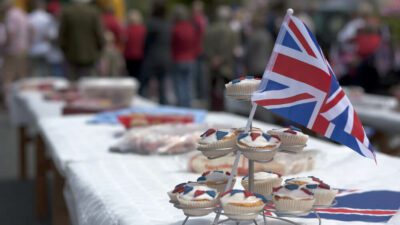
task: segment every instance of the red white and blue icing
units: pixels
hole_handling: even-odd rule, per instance
[[[309,176],[307,177],[303,177],[293,178],[285,180],[285,183],[290,184],[297,184],[303,187],[310,189],[314,189],[318,188],[323,189],[327,189],[327,190],[331,189],[331,187],[318,178],[313,176]]]
[[[233,203],[255,203],[260,201],[260,199],[263,203],[267,203],[267,199],[262,195],[257,193],[250,192],[245,190],[233,189],[232,189],[225,192],[221,195],[221,202],[222,204]]]
[[[282,133],[294,135],[301,135],[308,136],[304,134],[303,134],[301,129],[298,128],[294,126],[288,126],[290,127],[283,128],[273,129],[267,132],[270,134],[276,135],[280,133]]]
[[[178,194],[183,192],[184,190],[184,186],[188,185],[189,186],[193,186],[198,185],[198,183],[190,181],[189,182],[181,183],[175,186],[173,190],[172,189],[172,193],[178,193]]]
[[[265,171],[262,171],[254,173],[254,180],[267,180],[280,178],[281,176],[280,174],[273,172]],[[245,176],[241,179],[244,180],[248,180],[248,176]]]
[[[210,128],[212,129],[209,129],[200,136],[199,144],[209,144],[214,143],[218,141],[220,141],[226,138],[230,138],[235,136],[235,134],[234,130],[230,129],[216,129]]]
[[[265,133],[257,131],[252,131],[250,132],[242,133],[238,135],[237,140],[238,144],[243,144],[250,147],[259,147],[276,146],[280,141],[278,137],[271,136]]]
[[[198,183],[209,182],[226,182],[231,174],[229,172],[225,172],[220,170],[216,170],[214,171],[208,171],[203,173],[197,180]]]
[[[287,197],[296,200],[304,200],[313,199],[314,197],[314,193],[308,189],[298,185],[294,184],[284,184],[286,185],[274,188],[273,189],[273,196],[283,197]]]
[[[179,195],[180,198],[187,200],[213,200],[217,198],[218,193],[216,190],[205,185],[195,185],[197,186],[184,185],[183,188],[183,193],[182,191]]]
[[[251,76],[242,76],[238,78],[231,81],[229,84],[247,83],[253,82],[251,83],[259,84],[261,80],[262,79],[257,77]]]

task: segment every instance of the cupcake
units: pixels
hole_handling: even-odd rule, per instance
[[[203,173],[197,180],[198,183],[207,185],[207,186],[215,189],[220,193],[224,192],[230,176],[231,175],[229,172],[219,171],[221,170],[217,170],[215,171],[208,171]],[[234,186],[236,180],[237,179],[233,178],[231,187],[227,188],[230,189]]]
[[[263,162],[272,160],[280,144],[279,138],[274,137],[260,131],[253,131],[249,132],[244,132],[239,135],[237,139],[237,145],[242,152],[245,157],[252,160]]]
[[[272,195],[273,188],[281,186],[282,182],[282,179],[280,174],[275,173],[271,172],[266,172],[262,171],[260,172],[254,173],[254,181],[253,192],[261,194],[266,198],[268,198]],[[242,179],[241,183],[245,190],[248,190],[248,176],[246,176]]]
[[[200,136],[200,140],[198,142],[198,150],[202,152],[206,157],[213,158],[223,156],[231,152],[233,152],[236,144],[236,139],[237,133],[232,129],[215,129],[211,128],[204,133]]]
[[[190,216],[203,216],[207,215],[212,212],[214,208],[218,202],[218,193],[216,190],[204,185],[195,185],[197,186],[184,185],[183,190],[177,197],[179,204],[185,215]]]
[[[259,214],[263,209],[267,201],[263,195],[242,190],[233,189],[226,192],[220,197],[220,202],[225,214],[231,219],[246,220],[254,220]]]
[[[227,97],[228,96],[239,100],[250,100],[252,95],[258,88],[260,86],[261,80],[260,78],[256,78],[252,76],[248,76],[244,77],[241,77],[237,79],[233,80],[226,84],[225,83]]]
[[[168,195],[170,199],[171,204],[172,203],[176,203],[178,202],[177,195],[178,195],[184,191],[184,186],[187,185],[192,186],[199,185],[199,184],[195,182],[190,182],[190,181],[186,183],[183,183],[176,185],[172,191],[167,192]]]
[[[273,201],[275,205],[276,210],[278,211],[290,213],[291,212],[309,212],[313,207],[315,200],[314,195],[309,189],[301,187],[295,184],[286,184],[277,188],[274,188],[273,193]]]
[[[291,126],[287,128],[275,129],[269,130],[267,133],[271,135],[279,137],[282,143],[281,144],[280,148],[285,150],[294,151],[300,151],[305,147],[306,143],[308,140],[308,135],[302,133],[300,129],[293,126]]]
[[[338,192],[338,190],[332,188],[321,180],[315,177],[311,176],[308,177],[306,177],[294,178],[285,180],[286,185],[287,184],[296,184],[300,186],[308,189],[312,192],[314,193],[315,201],[314,205],[319,206],[331,206]]]

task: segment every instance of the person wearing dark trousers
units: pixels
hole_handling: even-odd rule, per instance
[[[158,83],[158,98],[160,104],[168,104],[165,91],[165,82],[171,59],[170,44],[170,26],[166,19],[166,12],[165,3],[162,1],[156,1],[153,6],[152,12],[147,24],[147,32],[145,44],[145,51],[142,72],[140,76],[140,83],[139,94],[145,97],[148,97],[147,91],[149,82],[154,76],[157,79]]]

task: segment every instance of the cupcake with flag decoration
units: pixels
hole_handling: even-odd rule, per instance
[[[167,192],[168,195],[170,199],[171,203],[175,203],[178,202],[177,196],[184,191],[184,186],[186,185],[190,186],[194,186],[199,185],[198,183],[189,181],[190,182],[184,183],[183,183],[176,185],[172,191]]]
[[[188,216],[203,216],[207,215],[212,212],[214,208],[218,202],[218,191],[205,185],[195,185],[197,186],[184,185],[183,190],[177,197],[180,206],[184,212]]]
[[[256,193],[262,194],[265,198],[270,198],[271,194],[272,194],[273,188],[281,186],[282,182],[282,179],[280,174],[272,172],[268,172],[260,171],[261,172],[254,173],[254,190],[252,190]],[[244,176],[241,182],[241,183],[245,190],[248,190],[249,182],[248,176]]]
[[[242,190],[233,189],[226,192],[221,195],[220,202],[225,214],[231,219],[248,220],[254,220],[263,209],[267,202],[266,198],[262,195],[257,193],[253,193],[248,191]]]
[[[219,192],[221,193],[225,191],[225,188],[228,182],[229,178],[231,174],[229,172],[219,171],[221,170],[217,170],[213,171],[208,171],[203,173],[197,180],[198,183],[207,185],[207,186],[215,189]],[[236,180],[237,179],[233,178],[231,187],[228,188],[231,189],[234,185]]]
[[[233,129],[216,129],[210,128],[200,136],[200,140],[198,142],[198,150],[200,151],[207,157],[213,158],[222,156],[234,151],[236,143],[237,132]]]
[[[314,205],[323,206],[330,206],[333,202],[338,192],[338,190],[330,187],[329,185],[325,183],[321,180],[320,179],[313,176],[308,176],[310,177],[302,177],[289,179],[285,180],[286,185],[287,184],[295,184],[308,189],[312,192],[314,193],[315,201]]]
[[[291,126],[287,128],[273,129],[268,131],[267,133],[274,136],[279,137],[281,141],[282,142],[280,147],[285,150],[300,151],[304,148],[308,140],[309,136],[303,133],[302,133],[301,129],[298,128],[293,126]]]
[[[269,135],[260,131],[251,131],[249,132],[244,132],[238,135],[237,140],[237,145],[242,152],[246,158],[258,161],[267,161],[272,160],[277,150],[281,143],[279,138]]]
[[[284,185],[273,189],[273,201],[275,205],[276,210],[278,211],[290,213],[291,212],[308,212],[312,210],[315,201],[314,194],[308,189],[300,186],[296,184],[286,184]]]
[[[231,81],[229,83],[225,84],[227,97],[228,96],[239,100],[249,100],[251,99],[251,95],[257,90],[260,85],[261,81],[261,79],[253,76],[244,76],[246,77],[241,77]]]

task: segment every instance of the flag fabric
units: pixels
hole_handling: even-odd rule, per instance
[[[353,190],[346,190],[342,189],[336,197],[336,203],[334,206],[327,208],[315,208],[321,218],[326,219],[342,221],[358,221],[372,223],[386,223],[395,215],[399,213],[400,203],[400,192],[384,190],[365,191]],[[266,205],[266,216],[276,216],[273,205]],[[316,218],[315,213],[311,213],[303,218]]]
[[[349,147],[358,153],[369,158],[376,159],[372,146],[367,137],[363,127],[352,105],[339,84],[331,68],[314,36],[303,22],[288,12],[284,20],[282,25],[272,53],[259,88],[252,96],[252,101],[258,105],[262,106],[279,115],[304,126],[324,136]]]

